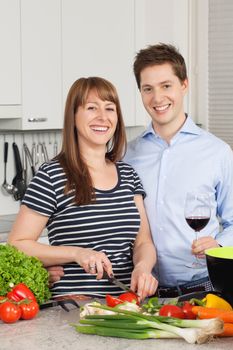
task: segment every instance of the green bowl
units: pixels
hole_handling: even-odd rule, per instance
[[[223,297],[230,302],[233,307],[233,247],[219,247],[217,248],[212,248],[205,251],[207,266],[210,280],[215,290],[220,293]]]

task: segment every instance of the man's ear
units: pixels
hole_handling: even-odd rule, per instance
[[[187,77],[182,83],[182,87],[184,95],[187,93],[189,86],[189,82]]]

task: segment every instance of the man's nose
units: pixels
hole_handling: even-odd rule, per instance
[[[157,104],[158,104],[162,103],[160,102],[163,101],[164,96],[162,92],[157,90],[158,91],[154,90],[153,93],[152,97],[154,102]]]

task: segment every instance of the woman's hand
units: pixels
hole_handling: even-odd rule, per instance
[[[139,297],[140,301],[142,301],[147,297],[155,294],[156,291],[158,286],[158,282],[154,276],[149,272],[147,272],[145,268],[139,267],[135,267],[132,273],[131,280],[131,286],[130,288],[135,292],[136,292]]]
[[[211,236],[205,236],[193,241],[192,246],[192,254],[197,255],[198,258],[204,258],[205,256],[204,251],[207,249],[212,248],[219,247],[219,245],[217,241]]]
[[[97,251],[87,248],[79,248],[76,259],[76,262],[88,273],[93,274],[97,274],[96,278],[100,280],[103,276],[104,269],[106,271],[108,275],[112,274],[112,265],[105,253]]]

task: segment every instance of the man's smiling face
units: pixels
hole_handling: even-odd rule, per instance
[[[144,106],[151,117],[155,130],[168,126],[173,129],[173,125],[183,124],[184,119],[183,100],[187,91],[188,81],[181,82],[178,77],[174,73],[172,66],[168,63],[160,65],[155,65],[144,68],[141,72],[140,90]]]

